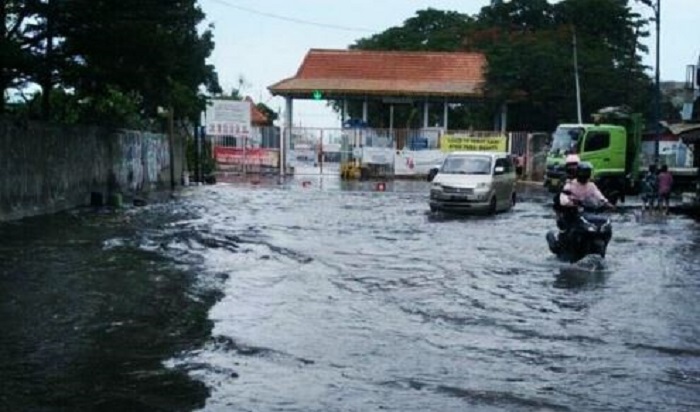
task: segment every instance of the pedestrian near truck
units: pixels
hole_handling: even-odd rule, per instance
[[[656,164],[649,165],[648,169],[641,183],[641,188],[642,210],[653,210],[656,206],[658,195],[658,172]]]
[[[669,210],[669,206],[671,193],[673,185],[673,177],[669,171],[668,166],[664,164],[661,166],[657,181],[658,183],[658,207],[662,214],[668,214]]]
[[[515,167],[516,175],[518,179],[522,179],[523,178],[524,166],[525,160],[522,154],[523,153],[518,153],[518,155],[513,158],[514,163]]]

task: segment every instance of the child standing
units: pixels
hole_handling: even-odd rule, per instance
[[[668,165],[661,165],[660,172],[658,178],[658,182],[659,208],[664,214],[668,214],[669,209],[670,197],[673,184],[673,178],[671,174],[668,170]]]

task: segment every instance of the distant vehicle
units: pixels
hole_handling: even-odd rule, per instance
[[[467,213],[483,213],[494,214],[500,211],[506,211],[512,208],[516,201],[516,175],[512,157],[505,152],[492,152],[471,151],[467,152],[452,152],[446,157],[432,181],[429,204],[431,212],[448,211]]]

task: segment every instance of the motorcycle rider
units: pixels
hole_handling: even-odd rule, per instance
[[[567,181],[560,195],[560,204],[563,208],[578,206],[581,201],[592,198],[602,202],[608,207],[614,207],[600,191],[594,182],[590,181],[593,169],[591,164],[587,162],[582,162],[577,165],[575,179]]]
[[[590,181],[593,169],[591,164],[587,162],[582,162],[577,165],[575,179],[567,181],[559,196],[559,201],[561,213],[561,219],[558,223],[562,232],[559,237],[566,236],[571,228],[577,214],[578,207],[582,201],[592,198],[601,202],[608,208],[615,208],[605,197],[594,183]]]
[[[565,181],[563,182],[562,189],[568,184],[576,179],[577,168],[580,162],[579,156],[575,154],[568,154],[565,159]],[[560,203],[560,196],[561,190],[554,197],[553,202],[556,218],[557,225],[559,229],[564,230],[564,212]]]

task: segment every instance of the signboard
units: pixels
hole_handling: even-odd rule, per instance
[[[441,149],[443,152],[464,151],[487,151],[506,152],[507,140],[506,136],[492,137],[486,138],[455,135],[445,135],[441,137]]]
[[[279,151],[275,149],[249,148],[247,149],[242,148],[216,146],[214,149],[214,155],[217,163],[227,165],[253,165],[271,167],[279,167]]]
[[[447,154],[439,150],[423,150],[417,151],[403,150],[396,153],[394,167],[394,172],[396,176],[419,176],[428,175],[431,168],[440,165]]]
[[[251,134],[251,101],[214,100],[211,106],[208,106],[206,112],[206,119],[205,123],[207,136],[231,136],[249,138]]]
[[[681,142],[671,141],[659,141],[659,160],[661,164],[665,164],[671,167],[692,167],[693,161],[693,152],[689,147]],[[642,164],[645,166],[652,163],[655,157],[655,142],[651,141],[642,142],[641,152],[643,160]]]

